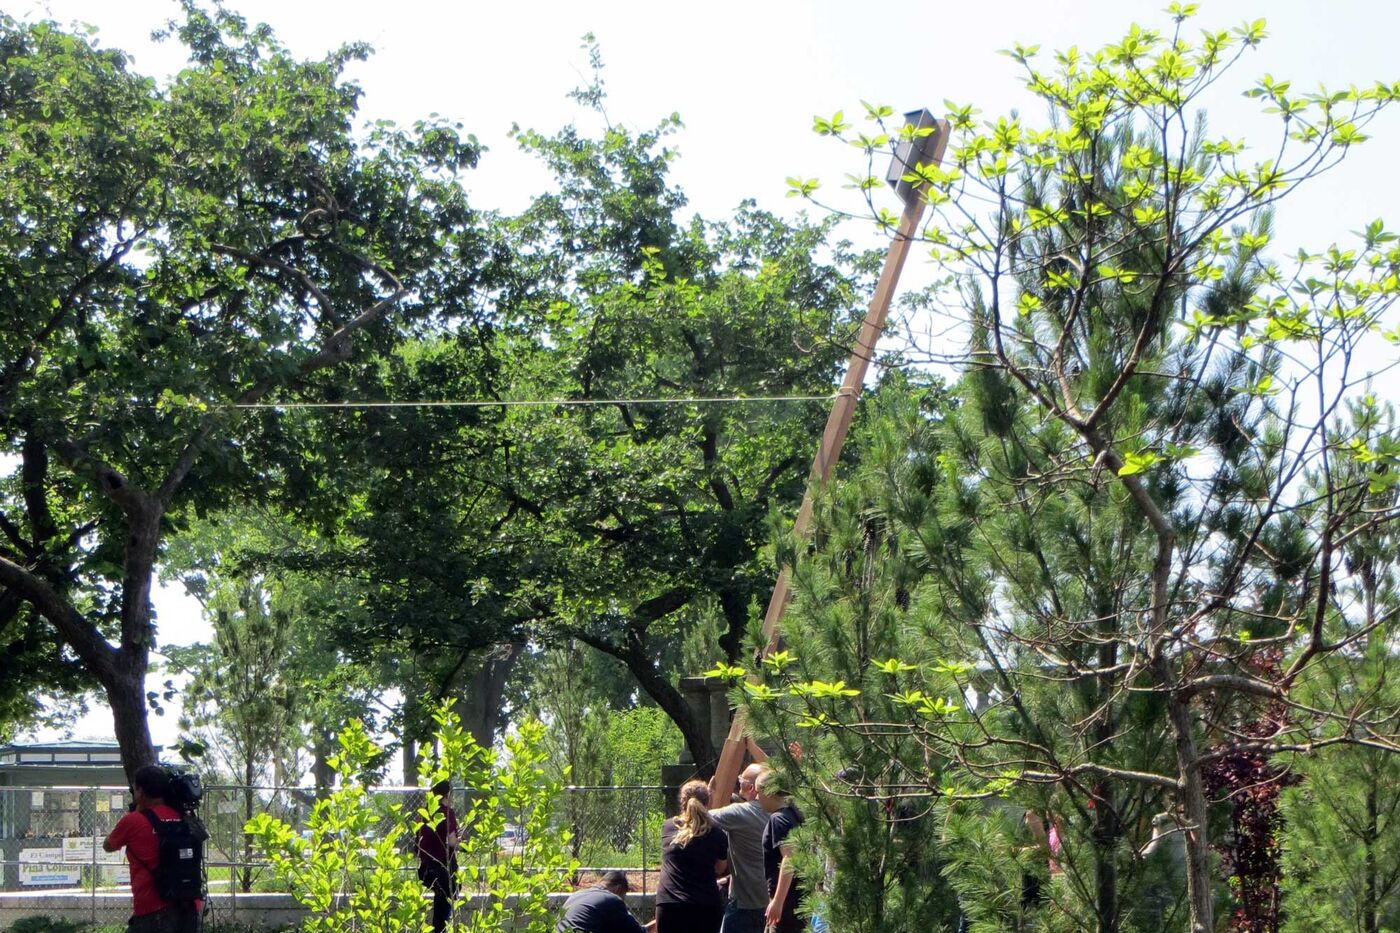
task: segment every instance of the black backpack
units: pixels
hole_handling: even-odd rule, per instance
[[[158,842],[158,860],[153,872],[157,893],[165,902],[188,902],[204,896],[204,843],[209,834],[193,815],[171,820],[159,819],[150,808],[143,811],[156,834]]]

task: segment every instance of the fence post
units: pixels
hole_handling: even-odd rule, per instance
[[[235,923],[237,919],[237,900],[241,885],[238,879],[240,866],[230,865],[228,872],[227,888],[230,897],[231,913],[231,918]],[[241,837],[236,837],[225,842],[225,847],[232,856],[225,860],[231,862],[237,862],[239,858]]]
[[[642,790],[642,827],[641,832],[642,866],[642,895],[648,895],[648,868],[649,857],[647,844],[648,838],[647,830],[649,823],[649,792]]]
[[[90,901],[91,919],[94,926],[97,922],[97,899],[99,872],[97,857],[96,788],[92,787],[85,796],[80,791],[79,802],[79,818],[80,828],[85,822],[91,854],[90,867]],[[92,810],[86,821],[82,820],[85,800]]]

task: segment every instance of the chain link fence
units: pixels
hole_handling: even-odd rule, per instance
[[[129,873],[122,853],[105,853],[100,844],[126,810],[131,800],[126,787],[4,787],[0,789],[0,889],[8,896],[33,896],[55,892],[73,895],[64,902],[87,907],[81,919],[97,925],[122,924],[130,913]]]
[[[61,894],[64,919],[88,922],[98,929],[122,930],[130,911],[129,875],[123,852],[105,853],[100,844],[132,803],[126,787],[0,787],[0,895],[10,904],[42,896],[47,910],[55,910],[53,894]],[[660,786],[568,787],[556,805],[556,821],[569,832],[569,849],[581,866],[577,878],[560,880],[560,891],[589,882],[606,870],[621,869],[628,873],[632,891],[644,895],[654,892],[660,863],[660,831],[664,816],[664,794]],[[277,880],[241,829],[252,815],[267,812],[303,832],[317,796],[314,788],[206,786],[200,814],[211,836],[205,852],[212,913],[237,916],[239,896],[280,891]],[[372,792],[382,803],[397,803],[408,822],[426,800],[422,788],[381,786]],[[506,831],[496,842],[502,855],[516,854],[521,846],[520,828],[508,819]],[[463,818],[471,807],[460,789],[454,805]],[[404,833],[405,845],[411,845],[411,833]]]
[[[569,787],[558,807],[560,821],[571,833],[571,852],[581,865],[581,875],[593,876],[614,868],[628,871],[631,890],[643,894],[654,893],[660,862],[660,835],[665,816],[665,792],[660,786],[631,786],[627,787]]]

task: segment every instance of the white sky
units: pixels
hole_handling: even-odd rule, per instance
[[[235,0],[230,4],[252,20],[269,22],[296,54],[313,57],[345,41],[368,40],[378,53],[351,72],[365,88],[364,116],[408,122],[433,112],[459,120],[490,149],[466,182],[475,205],[516,210],[548,183],[543,172],[515,149],[507,134],[513,122],[548,133],[581,116],[565,92],[586,81],[589,65],[579,37],[593,31],[603,48],[610,120],[640,129],[677,110],[686,126],[674,139],[682,154],[673,175],[702,215],[721,217],[747,196],[772,210],[792,211],[784,180],[789,174],[820,178],[834,191],[844,172],[862,171],[853,151],[810,133],[813,114],[859,114],[862,99],[904,110],[925,106],[941,113],[943,99],[972,103],[990,117],[1016,107],[1037,123],[1043,114],[1022,92],[1014,63],[994,52],[1018,41],[1052,50],[1075,44],[1088,50],[1120,36],[1131,21],[1166,29],[1165,2],[1005,0],[997,3],[854,3],[835,0],[718,0],[702,6],[617,0],[611,2],[398,0],[395,4],[314,0]],[[1213,133],[1272,141],[1274,122],[1238,93],[1264,72],[1292,80],[1296,90],[1400,78],[1393,44],[1400,18],[1388,4],[1313,0],[1206,1],[1196,21],[1199,27],[1228,28],[1246,19],[1268,18],[1270,39],[1240,65],[1226,87],[1208,102]],[[1381,216],[1400,225],[1400,196],[1393,181],[1400,158],[1400,121],[1393,112],[1371,127],[1373,141],[1355,150],[1342,169],[1304,189],[1280,210],[1274,242],[1291,254],[1301,245],[1316,250]],[[166,0],[10,0],[11,15],[95,24],[101,43],[134,53],[136,69],[163,76],[183,64],[177,46],[151,44],[148,34],[178,10]],[[187,641],[208,636],[195,602],[166,591],[158,596],[162,640]],[[79,734],[111,734],[103,709],[84,719]],[[151,722],[158,741],[171,741],[174,712]]]

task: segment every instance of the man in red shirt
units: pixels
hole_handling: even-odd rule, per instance
[[[150,809],[159,820],[179,820],[183,815],[164,802],[169,790],[169,776],[163,768],[154,765],[140,767],[134,774],[131,788],[135,809],[123,816],[103,843],[104,850],[110,853],[125,848],[130,870],[133,910],[127,929],[129,933],[200,933],[202,904],[198,901],[186,903],[171,903],[162,899],[158,892],[154,873],[159,861],[159,844],[155,829],[142,811]]]

